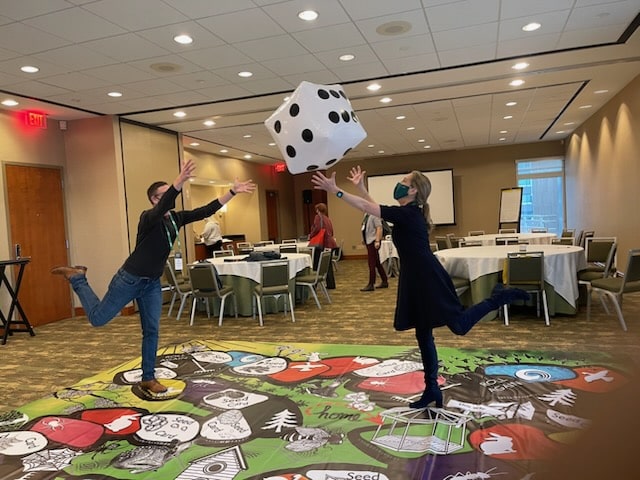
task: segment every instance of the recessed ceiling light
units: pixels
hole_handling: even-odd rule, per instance
[[[272,142],[267,145],[274,147],[272,146],[276,146],[276,143],[274,142]]]
[[[522,28],[523,31],[530,32],[534,31],[540,28],[541,26],[541,24],[536,22],[531,22],[531,23],[524,25]]]
[[[415,130],[415,127],[411,126],[409,127],[407,127],[406,130],[411,131]]]
[[[246,154],[242,157],[246,159],[251,159],[252,157],[250,154]]]
[[[173,112],[173,116],[180,118],[182,118],[186,116],[186,113],[182,111],[178,111],[174,113]]]
[[[190,44],[193,42],[193,38],[188,35],[184,34],[180,34],[182,35],[178,35],[173,38],[175,42],[181,44],[185,45]]]
[[[193,142],[188,145],[192,146],[197,146],[201,145],[197,142]]]
[[[121,92],[113,91],[107,94],[108,96],[116,98],[118,97],[122,97],[122,93]]]
[[[391,21],[380,25],[376,28],[376,32],[380,35],[391,36],[400,35],[409,32],[412,28],[412,24],[406,21],[398,20],[400,21]]]
[[[511,68],[515,70],[522,70],[528,67],[529,65],[529,63],[525,62],[519,62],[515,64],[511,67]]]
[[[502,130],[498,133],[503,134],[505,134],[509,132],[506,130]]]
[[[592,105],[588,104],[587,105],[583,105],[578,108],[582,109],[587,109],[592,108]]]
[[[250,138],[253,136],[250,134],[247,134],[243,135],[243,138],[248,139],[246,138]]]
[[[379,100],[381,104],[382,103],[389,103],[393,100],[389,97],[384,97]]]
[[[384,150],[380,150],[376,153],[380,154],[384,154],[386,152]]]
[[[563,130],[559,130],[561,131],[557,131],[554,133],[559,134],[563,134],[566,132]]]
[[[508,84],[511,86],[520,86],[524,84],[525,82],[525,81],[521,79],[517,79],[512,81]]]
[[[419,138],[418,143],[424,143],[425,141],[425,139],[420,139]]]
[[[508,102],[504,105],[509,106],[513,106],[517,105],[517,102],[513,101],[509,102]]]
[[[373,92],[374,91],[379,91],[377,90],[381,89],[381,85],[377,83],[372,83],[374,84],[371,84],[366,87],[367,89],[368,90]]]
[[[228,150],[226,149],[222,149],[221,148],[220,153],[228,153]]]
[[[339,60],[346,62],[355,59],[355,55],[351,54],[344,54],[339,57]]]
[[[312,21],[317,19],[319,14],[315,11],[311,10],[306,10],[298,13],[298,18],[305,21]]]
[[[283,101],[286,102],[291,98],[289,96],[285,96],[287,97],[284,97]]]
[[[203,122],[204,125],[210,127],[215,125],[215,122],[212,120],[207,120]]]
[[[1,102],[0,102],[2,105],[11,107],[16,106],[19,104],[17,101],[10,99],[8,99]]]
[[[431,145],[426,145],[422,148],[426,149],[430,149],[431,147]]]
[[[369,143],[368,148],[373,148],[376,146],[374,144],[370,144]]]
[[[562,125],[566,126],[570,126],[575,124],[575,122],[567,122]]]
[[[501,137],[500,139],[499,137],[499,141],[506,141],[506,138],[505,137]]]
[[[23,66],[19,69],[22,71],[26,73],[35,73],[39,71],[39,68],[34,66]]]
[[[608,93],[609,90],[605,89],[601,89],[603,90],[597,90],[593,92],[596,94],[601,94]]]
[[[253,74],[252,72],[246,71],[242,71],[238,73],[238,77],[239,76],[243,78],[248,78],[252,76]]]
[[[508,116],[504,116],[503,119],[511,119],[514,117],[510,115],[506,115]]]
[[[397,121],[398,120],[402,120],[406,118],[406,116],[402,115],[397,116],[395,117]]]

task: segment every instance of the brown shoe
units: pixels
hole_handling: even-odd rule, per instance
[[[389,287],[388,282],[383,282],[375,286],[376,289],[380,289],[387,288]]]
[[[67,266],[59,266],[52,269],[51,274],[62,275],[68,280],[72,277],[76,275],[85,275],[86,271],[86,267],[78,266],[73,267]]]
[[[164,393],[167,391],[167,388],[155,379],[144,381],[139,382],[139,386],[144,389],[150,392],[155,394]]]

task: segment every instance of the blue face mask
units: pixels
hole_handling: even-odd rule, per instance
[[[401,183],[397,183],[394,189],[393,196],[394,200],[398,200],[407,196],[409,191],[410,187]]]

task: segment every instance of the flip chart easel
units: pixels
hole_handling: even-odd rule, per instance
[[[521,213],[521,204],[523,191],[523,187],[514,187],[501,189],[499,220],[499,229],[507,226],[511,226],[515,224],[517,230],[519,233]]]

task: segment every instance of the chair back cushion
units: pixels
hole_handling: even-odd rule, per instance
[[[537,285],[543,289],[544,277],[544,256],[543,252],[510,252],[507,258],[507,283],[510,285]]]
[[[191,265],[189,265],[189,273],[191,281],[191,286],[194,291],[207,292],[216,292],[222,288],[222,283],[219,278],[215,269],[214,265],[208,262]]]

